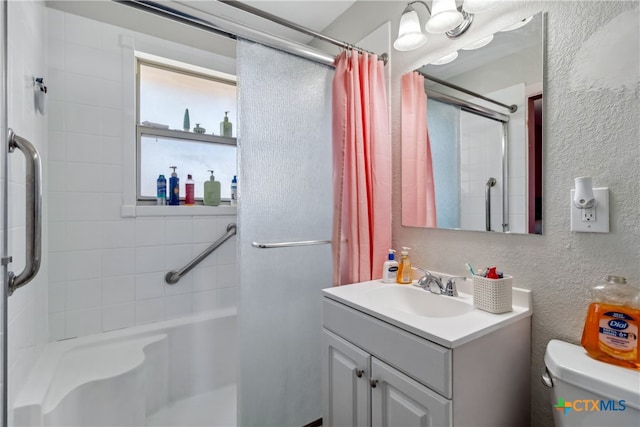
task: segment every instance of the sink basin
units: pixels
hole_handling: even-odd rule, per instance
[[[368,290],[366,294],[368,301],[372,308],[377,309],[387,309],[396,310],[410,314],[427,317],[438,317],[438,318],[459,316],[467,313],[473,311],[473,306],[467,302],[461,300],[456,297],[449,297],[435,294],[413,286],[405,285],[393,285],[386,287]]]

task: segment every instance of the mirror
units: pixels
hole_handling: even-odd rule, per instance
[[[544,24],[543,14],[539,13],[495,33],[488,44],[479,48],[458,50],[456,59],[443,65],[429,64],[417,70],[424,79],[424,89],[427,95],[426,107],[427,133],[415,129],[414,119],[422,115],[424,100],[407,94],[403,75],[402,107],[402,225],[407,226],[530,234],[542,234],[542,119]],[[428,140],[426,154],[420,155],[420,140]],[[517,111],[508,110],[511,105],[517,105]],[[482,44],[484,39],[472,44]]]

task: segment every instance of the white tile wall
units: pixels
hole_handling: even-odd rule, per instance
[[[38,150],[43,161],[43,175],[47,174],[47,161],[49,148],[47,142],[47,117],[36,112],[35,108],[32,81],[34,77],[44,77],[47,83],[46,46],[43,42],[46,36],[46,14],[43,2],[8,2],[8,60],[9,68],[7,97],[9,106],[8,113],[9,126],[20,136],[32,142]],[[48,337],[47,285],[49,257],[46,249],[48,241],[47,226],[46,222],[43,226],[43,241],[44,251],[39,274],[24,287],[14,292],[8,301],[8,370],[10,374],[8,380],[8,395],[0,397],[7,400],[10,408]],[[7,234],[9,241],[9,254],[14,258],[8,270],[21,272],[25,258],[25,196],[24,155],[18,150],[9,156],[9,227]],[[43,216],[48,214],[47,190],[50,185],[45,178],[43,185]],[[60,292],[54,292],[54,306],[60,305]],[[12,416],[10,412],[8,424],[12,425]]]
[[[193,312],[236,305],[236,239],[231,239],[188,274],[176,285],[166,285],[164,276],[168,270],[181,267],[206,248],[226,231],[227,224],[235,221],[235,215],[217,216],[155,217],[121,218],[121,206],[136,184],[123,178],[136,175],[127,153],[135,152],[134,127],[134,69],[125,64],[133,64],[133,50],[120,44],[123,39],[159,55],[165,52],[180,52],[182,61],[211,55],[186,47],[55,10],[48,9],[47,13],[50,57],[48,73],[51,77],[51,106],[55,112],[49,116],[49,138],[55,151],[48,163],[49,196],[51,203],[49,222],[49,254],[54,265],[49,272],[49,339],[56,340],[128,327],[186,315]]]
[[[461,224],[463,229],[478,230],[485,230],[485,190],[488,177],[502,170],[501,124],[467,113],[461,113]],[[510,231],[516,233],[526,233],[527,216],[526,207],[526,141],[523,103],[516,113],[510,115],[509,129],[510,147],[509,194],[509,223]],[[491,189],[491,224],[494,231],[502,231],[502,175],[494,176],[498,183]],[[524,99],[524,84],[510,87],[487,96],[506,103],[511,103],[513,99]]]

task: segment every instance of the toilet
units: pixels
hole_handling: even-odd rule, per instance
[[[544,359],[547,371],[542,375],[543,383],[552,389],[551,401],[555,427],[576,426],[610,427],[621,426],[640,426],[640,371],[620,367],[590,358],[582,347],[558,340],[551,340],[547,346]]]

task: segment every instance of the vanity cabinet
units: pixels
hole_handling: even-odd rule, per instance
[[[433,342],[326,296],[323,300],[324,323],[323,338],[323,425],[336,427],[467,426],[513,427],[529,425],[529,361],[530,317],[525,318],[456,347],[450,348]]]

